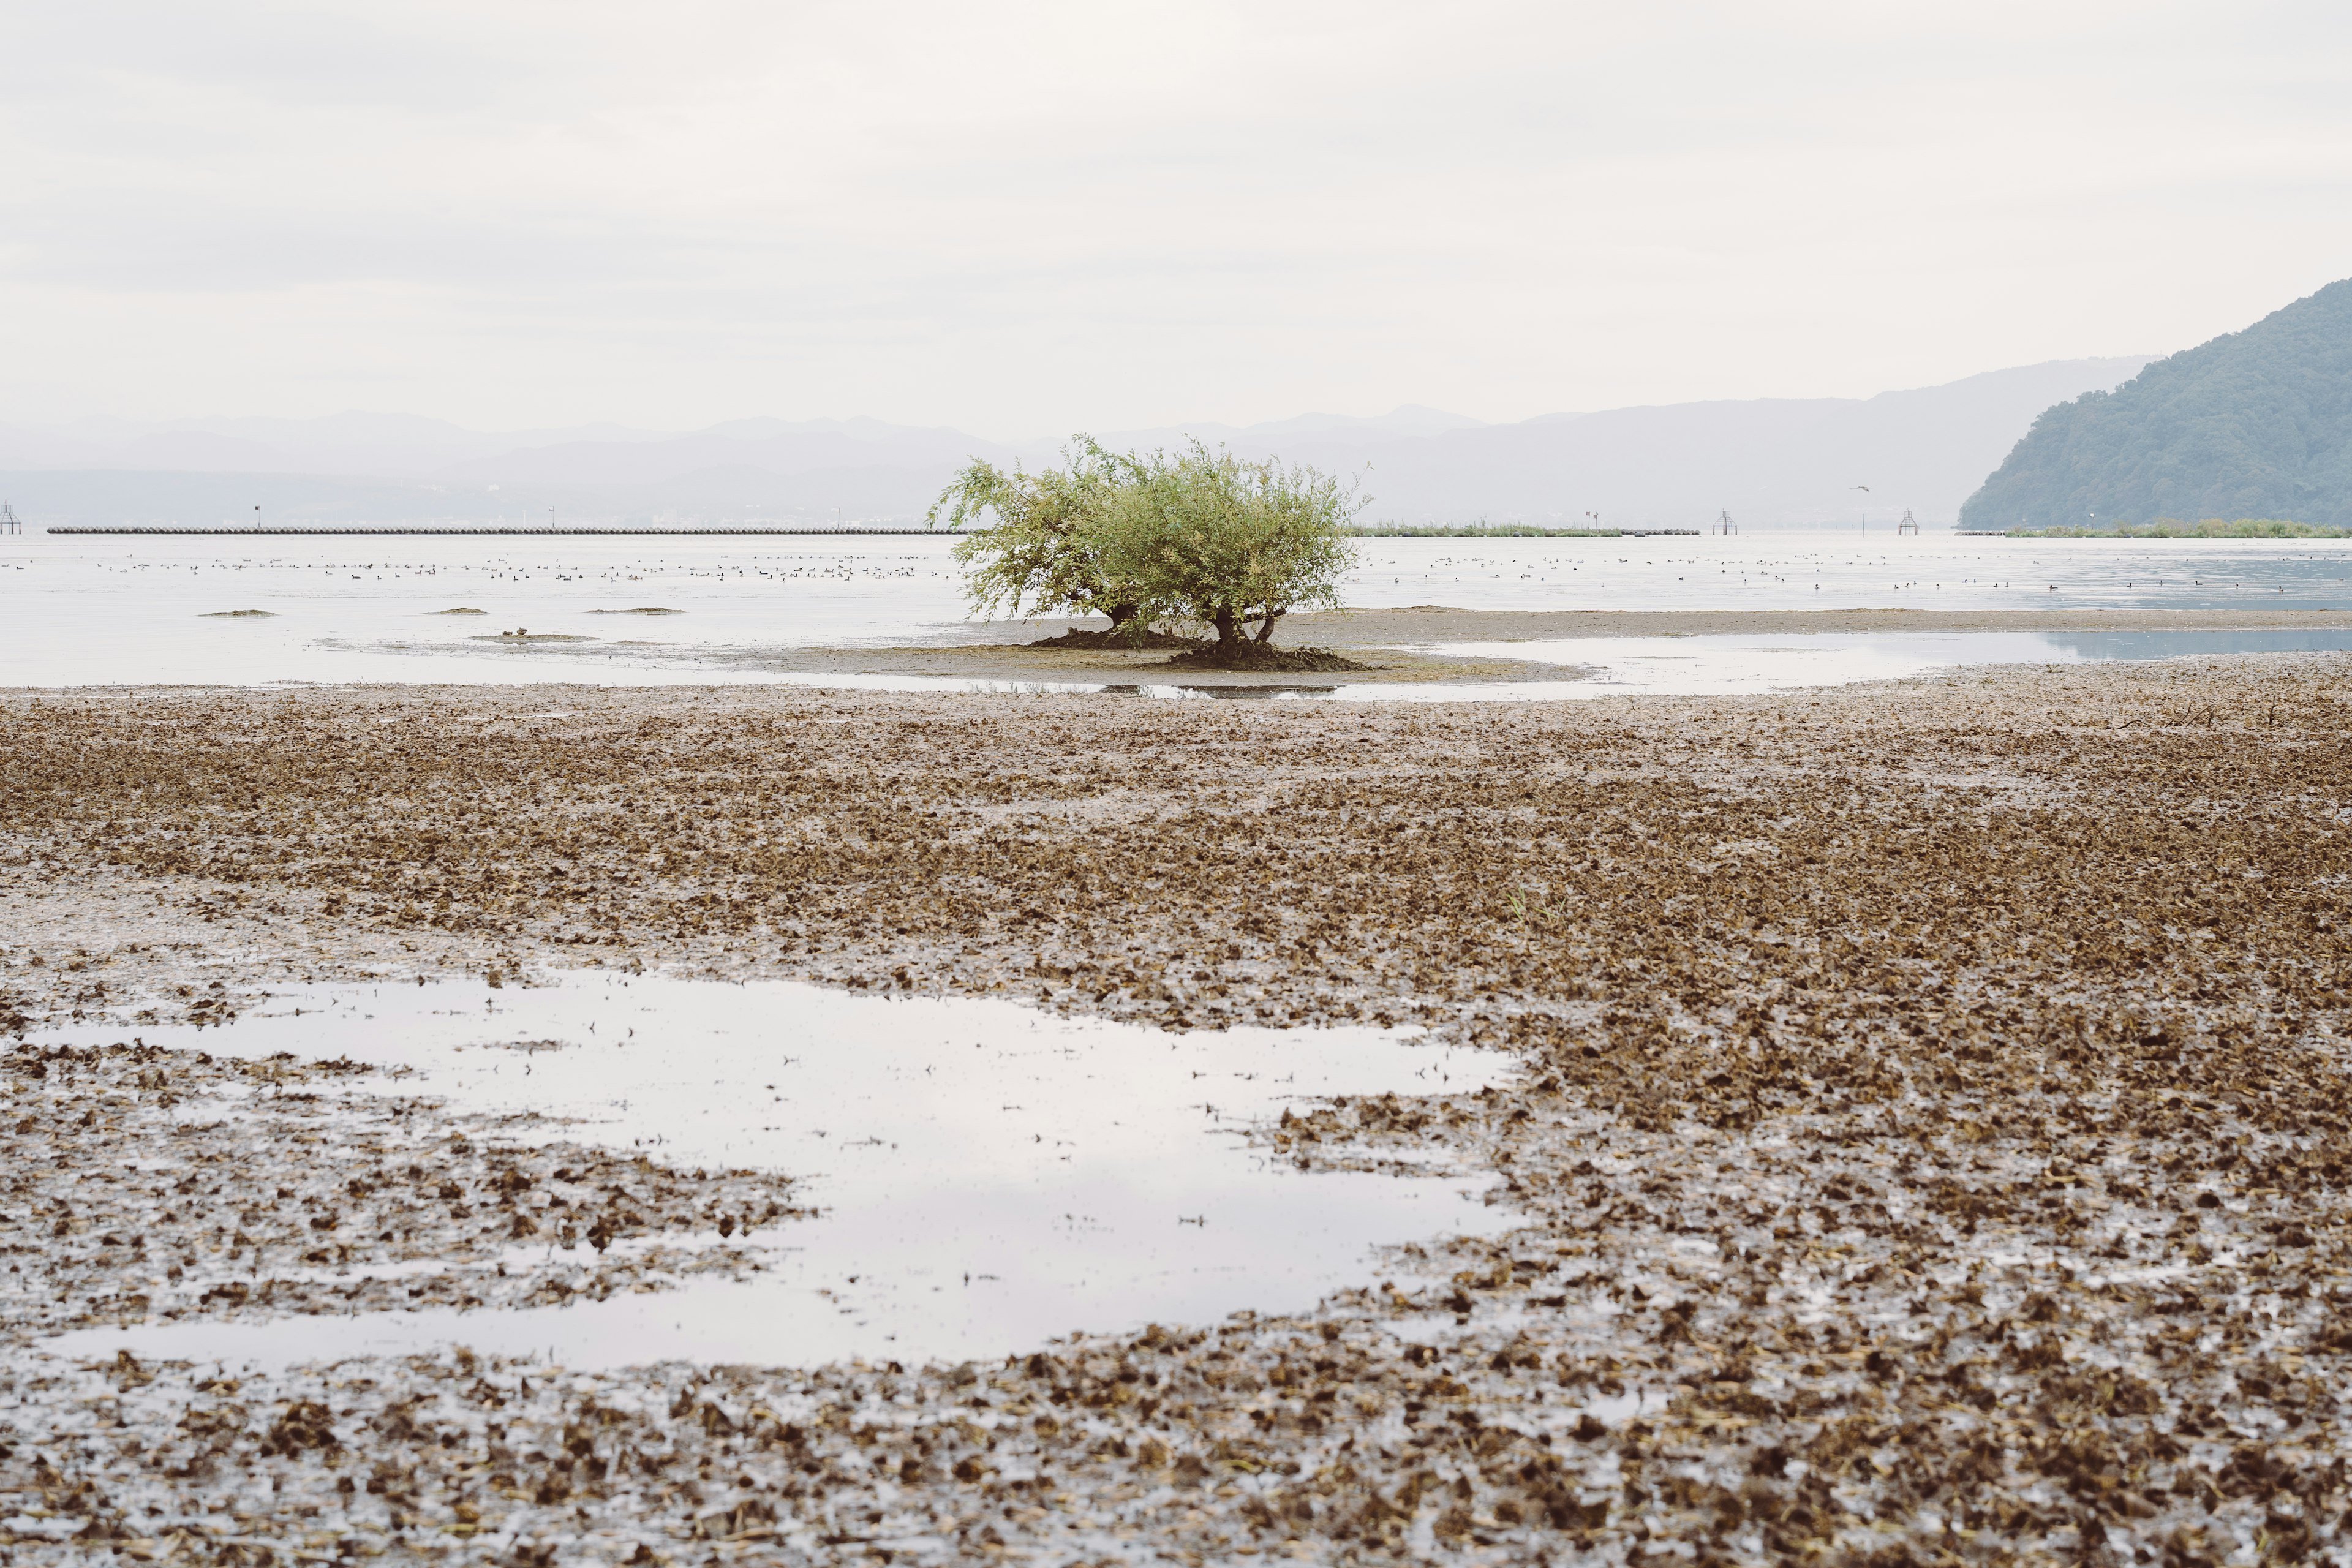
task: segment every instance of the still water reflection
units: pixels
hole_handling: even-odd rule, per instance
[[[544,1309],[146,1325],[77,1332],[40,1342],[41,1350],[273,1363],[463,1343],[482,1351],[549,1352],[572,1367],[626,1364],[669,1357],[788,1365],[859,1355],[957,1359],[999,1353],[1073,1331],[1213,1320],[1237,1310],[1305,1308],[1335,1287],[1371,1278],[1376,1247],[1504,1226],[1508,1211],[1485,1205],[1486,1177],[1301,1172],[1246,1143],[1242,1131],[1298,1096],[1477,1089],[1509,1070],[1505,1058],[1446,1050],[1373,1028],[1164,1032],[1134,1025],[1055,1019],[1004,1001],[860,997],[796,983],[728,984],[575,973],[559,987],[485,992],[465,984],[292,992],[225,1029],[141,1029],[145,1041],[256,1058],[281,1050],[419,1068],[402,1091],[438,1093],[462,1110],[566,1117],[545,1134],[644,1151],[671,1164],[775,1168],[805,1179],[794,1199],[824,1213],[759,1235],[777,1249],[759,1279]],[[475,1047],[520,1040],[552,1042],[527,1054]]]

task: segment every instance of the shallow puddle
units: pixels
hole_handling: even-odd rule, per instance
[[[1428,651],[1469,658],[1525,659],[1591,668],[1589,678],[1544,681],[1338,687],[1329,694],[1342,700],[1572,700],[1633,695],[1738,695],[1824,688],[1866,681],[1904,679],[1946,669],[2007,664],[2071,664],[2244,654],[2352,650],[2352,629],[2156,632],[1727,635],[1465,643],[1433,646]]]
[[[290,991],[223,1028],[146,1027],[101,1034],[252,1058],[282,1051],[415,1068],[397,1090],[442,1096],[458,1110],[563,1118],[523,1131],[644,1151],[671,1166],[750,1166],[792,1173],[822,1215],[757,1233],[775,1249],[761,1278],[551,1308],[462,1313],[451,1310],[89,1330],[39,1342],[41,1351],[275,1364],[457,1344],[590,1368],[670,1359],[800,1365],[841,1359],[957,1360],[1003,1354],[1067,1332],[1216,1320],[1238,1310],[1304,1310],[1333,1288],[1374,1278],[1376,1247],[1507,1226],[1508,1211],[1484,1204],[1487,1178],[1302,1172],[1245,1143],[1244,1130],[1297,1097],[1473,1090],[1508,1076],[1507,1058],[1440,1048],[1374,1028],[1166,1033],[1133,1025],[1062,1020],[997,1000],[864,997],[791,982],[733,984],[574,973],[557,986],[490,990],[475,982]],[[87,1044],[102,1036],[80,1026],[45,1037]]]

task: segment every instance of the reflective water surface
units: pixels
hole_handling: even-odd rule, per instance
[[[0,685],[290,681],[701,683],[766,682],[960,690],[974,684],[950,679],[780,676],[755,668],[761,650],[921,642],[963,626],[966,608],[948,538],[47,537],[0,536],[0,619],[14,634],[0,653]],[[1734,537],[1618,539],[1366,539],[1343,599],[1367,608],[1428,605],[1511,610],[2171,609],[2352,609],[2352,541],[2048,541],[1789,531]]]
[[[139,1028],[142,1040],[250,1058],[281,1051],[417,1068],[398,1091],[442,1095],[459,1109],[563,1117],[537,1133],[645,1152],[668,1164],[774,1168],[806,1179],[794,1198],[824,1213],[758,1234],[779,1249],[759,1279],[513,1312],[434,1310],[225,1323],[152,1323],[40,1341],[43,1352],[214,1359],[266,1365],[463,1343],[483,1352],[542,1352],[578,1368],[673,1358],[794,1365],[853,1356],[955,1360],[1003,1353],[1071,1331],[1216,1320],[1234,1310],[1306,1309],[1334,1287],[1373,1278],[1375,1247],[1504,1226],[1509,1211],[1483,1204],[1487,1178],[1302,1172],[1246,1144],[1241,1130],[1299,1096],[1476,1089],[1509,1072],[1506,1058],[1442,1049],[1374,1028],[1168,1033],[1139,1026],[1060,1020],[999,1000],[864,997],[791,982],[730,984],[573,972],[557,987],[486,990],[479,982],[289,991],[225,1028]],[[87,1043],[101,1034],[79,1026],[46,1037]],[[479,1048],[538,1041],[530,1051]]]
[[[1817,688],[1922,675],[1940,669],[1997,664],[2066,664],[2245,653],[2352,650],[2352,629],[2340,630],[2073,633],[1990,632],[1596,638],[1439,645],[1434,650],[1470,657],[1522,658],[1585,665],[1592,673],[1586,679],[1548,681],[1339,687],[1331,694],[1340,699],[1412,700],[1574,700],[1649,693],[1664,695],[1732,695]]]

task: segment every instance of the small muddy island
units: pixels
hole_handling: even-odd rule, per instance
[[[1475,610],[1431,605],[1296,613],[1281,620],[1279,642],[1220,650],[1213,639],[1165,633],[1112,632],[1102,619],[979,620],[940,626],[922,639],[896,646],[839,645],[714,650],[687,642],[669,647],[633,645],[635,658],[742,674],[761,672],[974,681],[1300,689],[1443,685],[1488,686],[1588,679],[1597,673],[1591,650],[1636,639],[1772,638],[1790,650],[1842,638],[1984,638],[1990,636],[2206,638],[2225,648],[2241,637],[2328,639],[2352,633],[2352,612],[2111,610],[1951,612],[1913,610],[1700,612]],[[607,645],[581,642],[543,647],[532,642],[534,657],[579,658],[584,672]]]
[[[2340,1555],[2352,1430],[2352,1127],[2344,1110],[2352,1018],[2352,657],[2306,653],[1990,670],[1766,696],[1382,706],[727,689],[130,689],[0,695],[0,1550],[21,1561],[613,1563],[1465,1561],[2255,1563]],[[589,1356],[505,1336],[524,1313],[641,1311],[759,1288],[825,1219],[828,1172],[890,1154],[891,1126],[824,1115],[825,1098],[617,1011],[549,1021],[512,999],[629,989],[805,982],[900,1020],[961,1002],[1052,1025],[1117,1019],[1158,1057],[1264,1026],[1379,1041],[1409,1077],[1234,1100],[1170,1070],[1196,1136],[1253,1181],[1471,1182],[1324,1288],[1241,1276],[1245,1306],[1069,1322],[989,1352]],[[1137,1138],[1109,1106],[1059,1149],[1035,1107],[957,1081],[955,1114],[1005,1119],[1040,1173]],[[375,1054],[279,1056],[269,1034],[324,994]],[[1128,1222],[1073,1200],[992,1291]],[[275,1325],[330,1350],[297,1356],[150,1349]],[[1496,639],[1440,612],[1383,612],[1380,646]],[[722,1078],[733,1155],[663,1089],[665,1063],[701,1095]],[[1301,614],[1281,639],[1389,668],[1398,658]],[[876,1289],[965,1290],[963,1276],[877,1285],[846,1264],[821,1284],[854,1316]],[[1249,1213],[1170,1200],[1155,1221],[1176,1247]],[[597,1058],[631,1064],[626,1095],[556,1092]],[[446,1059],[400,1059],[411,1014],[451,1033]],[[1022,658],[1167,660],[1182,650],[1062,647]],[[1454,1078],[1411,1066],[1424,1047],[1491,1064]],[[400,1352],[370,1349],[373,1323],[432,1323]],[[888,657],[993,659],[1008,638]],[[994,1037],[940,1036],[941,1072]]]

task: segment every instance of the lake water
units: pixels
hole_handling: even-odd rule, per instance
[[[744,668],[764,649],[908,643],[963,624],[965,608],[945,537],[0,537],[0,684],[24,686],[143,683],[407,682],[793,683],[961,689],[963,681],[786,675]],[[2352,609],[2352,541],[2060,541],[1776,532],[1736,537],[1517,540],[1368,540],[1346,599],[1367,608],[1437,604],[1476,609],[2066,609],[2094,607]],[[1743,639],[1594,639],[1547,649],[1508,644],[1507,651],[1602,666],[1594,681],[1469,691],[1366,684],[1345,697],[1574,696],[1639,690],[1758,689],[1912,672],[1955,661],[2162,656],[2157,645],[2077,637],[2034,641]],[[532,645],[495,640],[517,629],[593,641]]]
[[[270,1363],[463,1344],[593,1367],[673,1357],[768,1363],[993,1357],[1070,1331],[1211,1321],[1240,1309],[1292,1310],[1373,1274],[1378,1247],[1508,1224],[1479,1179],[1298,1173],[1254,1150],[1238,1134],[1291,1096],[1476,1088],[1509,1067],[1373,1030],[1163,1034],[1132,1026],[1055,1019],[1004,1002],[864,997],[782,983],[741,986],[575,973],[562,987],[459,995],[452,985],[304,994],[201,1039],[214,1052],[339,1056],[415,1068],[460,1108],[573,1117],[557,1134],[648,1149],[670,1162],[765,1166],[803,1177],[823,1216],[778,1228],[773,1267],[758,1279],[533,1310],[136,1325],[43,1341],[44,1351]],[[961,624],[964,608],[944,538],[77,538],[0,539],[0,686],[320,682],[761,683],[970,689],[974,683],[760,671],[762,650],[921,641]],[[1347,600],[1370,608],[1438,604],[1475,609],[2352,609],[2352,542],[2065,542],[1775,534],[1742,538],[1367,542]],[[1591,670],[1579,679],[1464,687],[1342,686],[1334,699],[1580,698],[1636,692],[1746,692],[1904,676],[1962,663],[2084,661],[2352,646],[2352,634],[2245,632],[1675,637],[1453,646],[1448,651],[1550,660]],[[468,1047],[527,1038],[566,1043],[530,1056]],[[496,641],[516,628],[593,641],[535,644]],[[194,1031],[142,1028],[150,1044],[196,1044]]]
[[[803,1181],[793,1200],[823,1213],[754,1234],[776,1248],[762,1277],[554,1308],[461,1313],[452,1310],[234,1322],[187,1321],[79,1331],[38,1342],[42,1352],[214,1360],[265,1365],[463,1344],[488,1352],[544,1352],[581,1369],[667,1359],[806,1365],[850,1356],[954,1361],[1024,1350],[1071,1331],[1215,1321],[1234,1310],[1307,1309],[1334,1288],[1372,1279],[1379,1246],[1505,1227],[1512,1211],[1481,1203],[1491,1178],[1301,1172],[1245,1142],[1243,1131],[1303,1096],[1478,1090],[1515,1070],[1502,1055],[1450,1050],[1376,1028],[1164,1032],[1141,1026],[1056,1018],[1007,1001],[878,997],[782,981],[740,984],[572,972],[557,986],[488,991],[478,983],[290,990],[225,1028],[140,1027],[144,1042],[257,1058],[279,1051],[416,1068],[398,1092],[441,1095],[460,1110],[566,1118],[541,1134],[645,1152],[672,1165],[776,1169]],[[122,1036],[78,1026],[36,1037],[81,1043]],[[481,1048],[520,1041],[557,1043],[529,1052]]]

